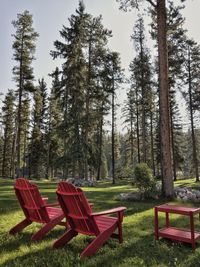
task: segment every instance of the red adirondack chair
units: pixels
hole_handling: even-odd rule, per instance
[[[62,208],[65,215],[70,226],[65,234],[54,243],[53,247],[58,248],[63,246],[67,243],[74,237],[80,233],[86,235],[93,235],[97,237],[83,250],[80,256],[92,256],[110,237],[117,238],[121,244],[123,240],[122,235],[122,229],[123,213],[126,207],[120,207],[97,213],[93,213],[91,209],[90,205],[81,189],[74,186],[66,182],[59,182],[58,188],[56,192],[58,196],[58,200]],[[114,214],[114,213],[118,215],[116,217],[104,216],[110,214]],[[117,230],[117,233],[113,233]]]
[[[42,239],[45,234],[47,233],[58,224],[62,225],[67,226],[66,222],[62,222],[65,216],[60,208],[56,208],[56,206],[59,206],[59,203],[50,204],[46,204],[47,198],[42,198],[39,192],[38,188],[35,184],[31,183],[26,179],[22,178],[17,178],[16,182],[14,187],[17,198],[26,218],[19,223],[8,232],[13,235],[20,232],[26,227],[34,222],[41,223],[45,225],[31,237],[31,240],[37,241]]]

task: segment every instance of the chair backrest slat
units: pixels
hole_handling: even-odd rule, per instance
[[[90,206],[82,190],[81,189],[76,187],[69,183],[65,182],[60,182],[58,186],[57,195],[58,195],[58,199],[65,215],[71,227],[80,233],[92,235],[98,234],[99,231],[95,221],[91,215],[92,211]]]
[[[23,178],[18,178],[17,177],[16,182],[14,187],[16,195],[19,201],[20,205],[23,210],[25,215],[29,220],[37,222],[48,222],[50,221],[46,208],[44,207],[44,203],[40,194],[37,186],[31,183],[27,180]]]

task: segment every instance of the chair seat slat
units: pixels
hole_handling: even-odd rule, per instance
[[[71,218],[81,220],[87,220],[88,218],[88,216],[84,216],[80,215],[81,216],[69,213],[68,216]]]
[[[82,194],[82,192],[65,192],[58,190],[57,192],[65,196],[81,196]]]
[[[40,207],[33,206],[25,205],[24,204],[24,208],[28,209],[29,210],[40,210]]]

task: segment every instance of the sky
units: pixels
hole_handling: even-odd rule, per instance
[[[54,49],[53,44],[55,40],[61,40],[59,33],[63,25],[68,26],[68,18],[75,13],[75,10],[78,6],[78,0],[0,0],[0,34],[1,38],[0,45],[1,56],[0,61],[0,92],[6,93],[7,89],[15,89],[15,84],[13,80],[12,69],[15,63],[12,59],[13,50],[12,49],[13,38],[11,35],[15,32],[11,22],[17,19],[17,14],[27,10],[33,15],[34,28],[40,35],[36,44],[36,59],[33,64],[36,83],[38,79],[43,77],[49,86],[51,85],[51,80],[48,74],[52,72],[55,68],[61,64],[61,60],[53,60],[49,51]],[[119,4],[114,0],[84,0],[86,11],[94,16],[102,15],[103,19],[103,25],[110,30],[112,30],[113,37],[109,40],[109,46],[112,51],[120,52],[122,66],[126,71],[127,76],[128,74],[128,67],[134,55],[134,51],[130,36],[133,30],[133,26],[138,12],[135,10],[126,13],[119,10]],[[186,7],[182,14],[186,17],[185,29],[188,29],[188,35],[194,38],[194,40],[200,43],[200,32],[199,28],[200,20],[199,14],[200,6],[200,0],[187,0],[185,4]],[[121,102],[125,99],[125,90],[121,90],[118,96]],[[151,41],[147,39],[147,44],[151,45]],[[174,2],[179,2],[178,0]]]
[[[12,59],[13,50],[12,49],[13,37],[10,35],[14,33],[14,29],[11,23],[12,20],[16,20],[18,13],[22,13],[26,9],[33,15],[34,27],[35,29],[40,35],[37,41],[36,54],[35,53],[36,60],[33,65],[36,79],[43,77],[49,84],[50,80],[48,74],[59,64],[59,60],[53,60],[49,53],[50,51],[54,49],[53,42],[58,39],[61,40],[58,32],[62,29],[62,25],[68,25],[68,19],[78,6],[78,0],[0,0],[0,36],[2,36],[0,44],[1,58],[0,71],[1,75],[0,84],[0,92],[5,92],[9,88],[14,88],[14,83],[12,80],[12,68],[15,63]],[[119,10],[119,4],[114,0],[85,0],[86,11],[94,16],[102,14],[104,26],[113,31],[113,36],[109,44],[110,48],[114,51],[120,52],[122,57],[123,64],[124,68],[130,60],[132,45],[130,41],[130,37],[132,30],[134,20],[136,16],[136,11],[127,14]]]

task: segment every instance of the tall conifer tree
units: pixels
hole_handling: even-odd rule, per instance
[[[14,134],[15,116],[15,96],[13,91],[9,90],[5,97],[5,100],[3,101],[2,114],[2,121],[4,130],[3,147],[2,168],[2,176],[5,177],[11,177],[12,175],[12,153],[13,147],[12,149],[13,143]]]
[[[18,104],[17,111],[18,109],[17,122],[17,170],[17,177],[21,176],[20,175],[21,161],[21,147],[22,143],[21,138],[22,116],[21,117],[22,104],[23,96],[25,92],[33,91],[33,82],[32,84],[34,78],[33,73],[33,68],[30,66],[34,58],[35,46],[35,42],[38,36],[33,27],[33,23],[32,16],[27,10],[22,13],[17,15],[17,20],[13,21],[12,23],[15,29],[16,29],[16,33],[13,35],[14,39],[13,46],[14,54],[13,54],[16,64],[13,70],[14,77],[17,85]]]

